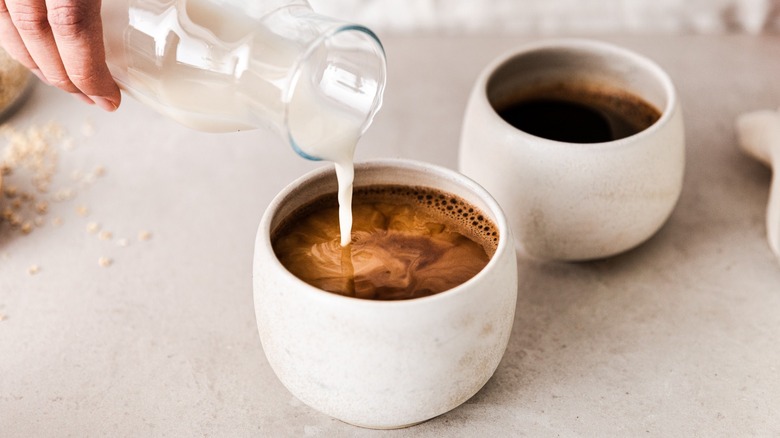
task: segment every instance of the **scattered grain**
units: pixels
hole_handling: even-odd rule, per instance
[[[60,181],[68,184],[67,180],[56,177],[60,150],[73,150],[76,146],[73,139],[65,135],[63,128],[56,122],[17,130],[8,124],[0,125],[0,140],[5,139],[5,143],[0,145],[0,201],[6,201],[0,208],[0,226],[4,225],[26,235],[38,228],[45,226],[47,221],[45,217],[52,209],[49,203],[56,202],[71,201],[87,185],[106,175],[106,166],[98,165],[89,170],[77,169],[70,172],[70,187],[59,185]],[[114,233],[101,229],[101,225],[96,222],[89,222],[86,227],[88,233],[96,235],[100,240],[109,241],[114,239]],[[95,129],[91,121],[87,120],[81,127],[81,133],[86,137],[93,136]],[[80,216],[85,217],[90,215],[90,209],[84,205],[77,205],[74,211]],[[105,267],[113,265],[114,260],[108,257],[99,257],[98,266]],[[138,240],[143,241],[151,240],[152,235],[149,231],[143,230],[138,233]],[[115,241],[118,246],[125,247],[130,244],[130,239],[123,237]],[[63,225],[62,216],[56,216],[51,219],[51,224],[58,227]],[[28,275],[36,275],[40,270],[39,265],[32,265],[27,269]],[[8,259],[7,253],[1,253],[0,260]]]
[[[88,233],[93,234],[97,234],[100,229],[100,225],[95,222],[91,222],[87,224],[86,229]]]
[[[94,126],[91,120],[87,120],[82,124],[81,129],[81,131],[82,135],[86,137],[90,137],[94,135],[95,129],[94,131]]]
[[[6,198],[15,198],[17,195],[18,190],[17,186],[9,185],[4,190]]]
[[[57,191],[54,195],[54,200],[59,202],[63,201],[67,201],[72,199],[76,196],[72,189],[68,188],[64,188],[66,189],[61,189]]]
[[[35,204],[35,209],[37,213],[42,214],[46,214],[48,211],[48,203],[45,201],[40,201]]]

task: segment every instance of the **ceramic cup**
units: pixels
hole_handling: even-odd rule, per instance
[[[496,198],[508,217],[519,249],[532,258],[572,261],[602,258],[620,253],[638,245],[653,235],[669,217],[681,192],[684,169],[684,137],[682,115],[675,89],[669,77],[657,64],[631,51],[602,42],[578,39],[541,41],[518,49],[494,61],[479,76],[468,103],[461,137],[459,169],[482,185]],[[567,143],[534,136],[515,128],[500,117],[495,105],[508,97],[547,83],[568,83],[581,80],[616,88],[642,98],[662,112],[660,119],[643,131],[623,139],[599,143]]]
[[[457,172],[428,164],[398,160],[365,162],[356,166],[355,187],[389,184],[428,187],[456,195],[478,208],[496,224],[500,235],[497,250],[485,268],[474,277],[454,288],[432,296],[400,301],[373,301],[342,296],[318,289],[303,282],[284,268],[274,254],[270,238],[272,232],[292,211],[323,195],[337,190],[335,173],[330,167],[313,171],[289,185],[272,202],[264,214],[257,234],[254,265],[254,300],[259,333],[267,359],[279,379],[292,394],[311,407],[345,422],[364,427],[384,429],[410,426],[449,411],[473,396],[493,374],[506,348],[513,323],[517,290],[516,257],[509,228],[500,207],[482,187]]]

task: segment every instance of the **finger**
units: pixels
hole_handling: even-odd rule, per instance
[[[80,93],[79,89],[72,83],[68,77],[58,51],[48,20],[45,0],[18,0],[16,1],[7,1],[6,5],[12,21],[29,54],[42,73],[51,84],[71,93]]]
[[[118,107],[121,97],[120,91],[106,64],[100,13],[100,0],[45,0],[52,34],[63,63],[64,68],[70,80],[77,88],[105,110],[112,111]]]
[[[4,0],[0,0],[0,42],[8,54],[23,65],[32,71],[38,70],[37,66],[28,52],[12,21]],[[42,77],[38,71],[39,77]]]

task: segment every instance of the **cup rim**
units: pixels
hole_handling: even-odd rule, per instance
[[[518,135],[533,141],[544,142],[546,146],[555,145],[560,148],[593,149],[608,149],[625,147],[653,135],[670,121],[678,105],[678,95],[670,76],[663,68],[650,58],[637,52],[615,44],[599,40],[586,38],[553,38],[527,43],[509,50],[496,58],[485,67],[480,74],[477,87],[479,97],[490,110],[492,116],[498,119],[503,127]],[[659,82],[664,92],[666,99],[666,105],[661,111],[661,117],[649,127],[635,134],[619,139],[605,142],[583,143],[564,142],[534,135],[519,129],[506,122],[497,112],[488,98],[488,88],[490,80],[497,71],[516,58],[533,52],[563,48],[570,48],[586,50],[592,52],[611,53],[632,60],[636,65],[640,66]]]
[[[466,281],[450,289],[428,296],[399,300],[373,300],[346,296],[326,291],[311,285],[297,277],[284,267],[275,255],[271,242],[271,224],[276,215],[285,202],[305,185],[331,174],[335,177],[335,169],[331,166],[322,166],[299,177],[282,189],[273,199],[264,212],[256,235],[255,251],[269,251],[274,268],[279,270],[284,277],[300,285],[300,290],[320,299],[343,303],[349,305],[375,307],[401,307],[434,303],[451,298],[464,293],[475,283],[494,270],[500,256],[513,241],[506,216],[498,203],[486,189],[462,173],[437,165],[421,161],[405,159],[375,159],[355,163],[355,174],[372,169],[390,167],[406,169],[426,173],[436,174],[453,182],[476,195],[485,203],[489,211],[484,213],[491,215],[499,232],[499,240],[494,253],[486,265],[476,274]],[[256,266],[253,266],[253,278],[256,274]]]

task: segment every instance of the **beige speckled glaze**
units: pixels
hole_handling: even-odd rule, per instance
[[[684,168],[684,138],[682,116],[677,94],[669,77],[657,64],[631,51],[606,43],[580,39],[563,39],[537,42],[518,49],[496,60],[484,69],[475,85],[466,111],[460,146],[459,167],[462,172],[484,186],[498,201],[506,213],[520,249],[533,258],[573,261],[607,257],[635,247],[653,235],[669,217],[681,192]],[[565,143],[537,137],[516,129],[498,115],[490,102],[533,84],[550,80],[570,81],[581,79],[632,92],[662,111],[661,118],[649,128],[637,134],[611,142],[584,144]]]
[[[460,174],[437,166],[412,161],[388,160],[357,164],[355,185],[398,184],[428,187],[455,194],[477,207],[495,223],[500,233],[497,251],[484,269],[470,280],[450,290],[429,297],[389,302],[356,299],[325,292],[306,284],[287,271],[274,256],[269,234],[286,216],[302,205],[322,195],[336,191],[336,178],[331,168],[324,168],[311,172],[291,184],[276,197],[264,214],[257,236],[254,265],[254,299],[259,333],[267,359],[281,382],[300,400],[319,411],[351,424],[378,429],[406,427],[426,420],[457,407],[476,393],[494,373],[505,351],[513,323],[517,293],[517,268],[511,233],[500,207],[482,187]]]

